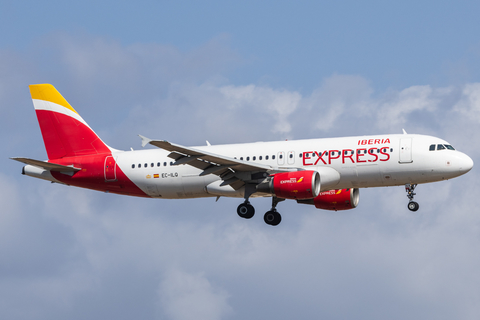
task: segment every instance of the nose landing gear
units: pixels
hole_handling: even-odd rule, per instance
[[[419,204],[413,200],[416,193],[414,193],[414,189],[416,188],[417,184],[406,184],[405,187],[409,201],[408,205],[407,206],[409,210],[414,212],[418,210],[419,208]]]

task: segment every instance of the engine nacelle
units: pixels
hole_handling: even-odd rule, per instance
[[[320,174],[316,171],[306,170],[308,171],[301,171],[278,173],[270,176],[257,186],[257,191],[272,194],[279,198],[300,200],[309,199],[313,199],[319,195],[320,191]]]
[[[359,189],[355,188],[349,189],[340,189],[323,192],[313,199],[313,203],[317,209],[333,210],[337,211],[340,210],[346,210],[356,208],[359,202]]]

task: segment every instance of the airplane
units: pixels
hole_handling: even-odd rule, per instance
[[[365,136],[218,145],[212,145],[207,141],[206,146],[188,147],[162,140],[153,140],[140,135],[143,147],[149,144],[158,148],[126,151],[117,150],[105,144],[77,112],[51,84],[36,84],[29,87],[48,157],[46,161],[17,157],[11,159],[25,163],[21,174],[57,183],[123,195],[151,198],[176,199],[211,197],[235,197],[244,199],[237,209],[237,215],[248,220],[256,214],[249,198],[262,197],[272,197],[272,208],[264,214],[264,222],[275,227],[281,222],[281,216],[276,208],[278,203],[287,199],[314,206],[319,209],[340,211],[356,208],[359,202],[359,188],[398,186],[404,185],[407,193],[409,210],[418,211],[419,205],[414,199],[416,185],[446,180],[465,174],[473,168],[473,160],[467,155],[454,149],[450,143],[432,136],[413,134],[388,134]]]

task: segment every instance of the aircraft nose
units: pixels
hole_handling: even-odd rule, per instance
[[[462,174],[469,172],[473,167],[473,161],[468,155],[464,154],[463,153],[460,161],[460,165],[459,168]]]

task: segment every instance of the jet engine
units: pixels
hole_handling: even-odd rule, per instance
[[[356,208],[359,202],[359,189],[355,188],[345,189],[330,190],[325,192],[321,192],[318,196],[313,199],[313,203],[317,209],[331,210],[336,210],[334,211],[342,210],[346,210]]]
[[[316,198],[320,192],[320,174],[316,171],[308,170],[304,171],[286,172],[274,174],[268,177],[257,186],[257,191],[274,195],[279,198],[288,199],[300,200]]]

